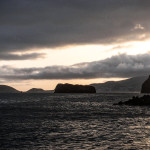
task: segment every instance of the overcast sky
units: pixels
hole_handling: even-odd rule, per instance
[[[36,86],[46,89],[52,89],[60,82],[79,83],[88,84],[93,81],[97,83],[109,80],[118,80],[129,77],[146,75],[150,74],[150,37],[150,21],[149,17],[150,11],[150,0],[43,0],[1,0],[0,5],[0,83],[10,85],[19,89],[24,90]],[[49,82],[49,86],[45,84]]]

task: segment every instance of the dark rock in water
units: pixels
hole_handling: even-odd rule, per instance
[[[150,106],[150,95],[144,95],[143,97],[133,96],[131,100],[130,98],[129,100],[124,102],[120,101],[120,102],[113,105],[125,105],[138,106]]]
[[[150,93],[150,75],[149,78],[144,82],[142,86],[141,93]]]
[[[92,86],[84,85],[79,85],[65,84],[58,84],[55,89],[55,92],[53,93],[96,93],[96,89]]]
[[[18,93],[21,92],[12,87],[5,85],[0,85],[0,93]]]

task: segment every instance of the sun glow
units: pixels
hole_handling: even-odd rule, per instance
[[[132,47],[128,48],[128,50],[123,50],[123,52],[127,52],[127,54],[133,55],[146,53],[150,51],[150,41],[147,41],[143,42],[134,42],[132,43]]]
[[[14,61],[3,61],[3,64],[8,65],[10,65],[16,67],[42,67],[56,65],[66,65],[64,66],[72,65],[77,63],[86,62],[98,61],[112,56],[113,55],[117,55],[125,53],[130,55],[134,55],[138,54],[147,53],[150,51],[150,40],[146,41],[140,42],[132,42],[124,43],[109,45],[82,45],[78,46],[74,45],[75,46],[62,47],[55,49],[44,49],[36,50],[36,52],[41,53],[45,53],[45,57],[43,59],[43,56],[40,58],[34,60]],[[35,52],[35,48],[34,50],[31,52]]]

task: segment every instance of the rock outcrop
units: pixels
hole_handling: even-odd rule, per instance
[[[124,105],[137,106],[150,106],[150,95],[145,95],[142,97],[137,97],[139,96],[134,97],[136,96],[132,97],[132,99],[128,99],[130,100],[124,102],[120,101],[120,102],[113,105]]]
[[[150,93],[150,75],[149,78],[144,82],[142,86],[141,93]]]
[[[58,84],[55,89],[54,93],[96,93],[96,89],[92,86],[86,85],[79,85],[65,84]]]

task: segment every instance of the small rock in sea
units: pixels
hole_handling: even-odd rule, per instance
[[[121,101],[113,105],[123,105],[138,106],[150,106],[150,95],[144,95],[143,97],[133,96],[131,100],[130,98],[128,101],[123,102]]]

